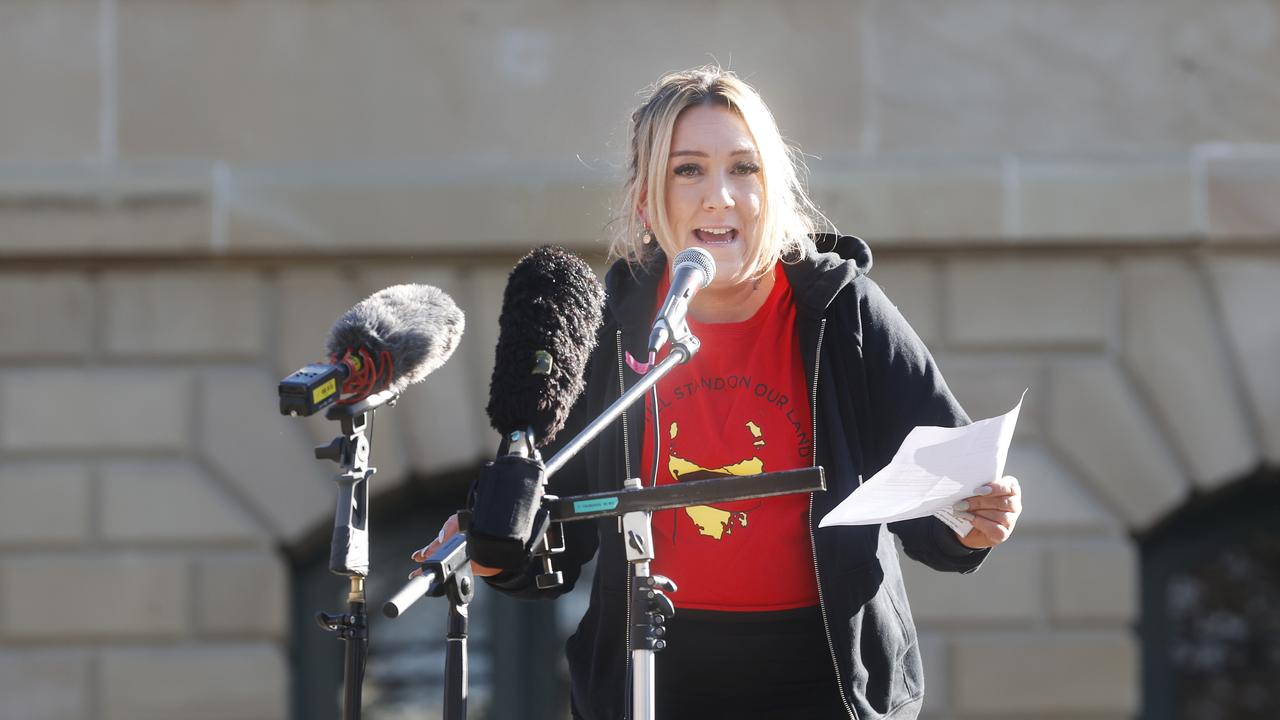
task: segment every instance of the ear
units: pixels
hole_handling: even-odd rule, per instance
[[[650,227],[650,222],[647,209],[647,190],[642,190],[637,201],[635,211],[641,222],[644,227]]]

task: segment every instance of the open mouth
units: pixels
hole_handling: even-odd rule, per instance
[[[730,243],[736,239],[738,235],[738,230],[731,228],[720,227],[718,228],[697,228],[692,232],[700,242],[706,244],[726,244]]]

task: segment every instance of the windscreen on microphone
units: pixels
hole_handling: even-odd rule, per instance
[[[348,353],[363,348],[372,358],[389,357],[391,369],[378,368],[385,377],[386,387],[373,388],[374,393],[386,389],[401,392],[410,385],[420,381],[444,364],[457,347],[465,328],[464,314],[446,293],[432,286],[415,284],[403,284],[384,288],[357,304],[335,322],[327,342],[327,349],[336,362]]]
[[[487,412],[493,427],[502,434],[531,428],[537,447],[550,442],[563,427],[570,409],[584,386],[584,370],[602,320],[604,291],[590,267],[580,258],[560,248],[545,245],[534,250],[519,261],[511,273],[504,294]]]

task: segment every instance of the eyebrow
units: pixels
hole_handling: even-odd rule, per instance
[[[670,153],[669,157],[690,156],[704,158],[708,158],[711,156],[706,152],[694,150],[678,150]],[[732,152],[730,156],[753,155],[757,154],[754,149],[746,148],[742,148]]]

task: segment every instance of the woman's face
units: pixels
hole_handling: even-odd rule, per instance
[[[660,239],[669,259],[688,247],[700,247],[710,252],[716,262],[716,279],[712,286],[726,287],[745,280],[749,272],[748,263],[761,241],[758,224],[763,195],[760,159],[755,143],[743,120],[730,109],[715,105],[698,105],[684,110],[675,122],[667,170],[665,207],[673,236]]]

